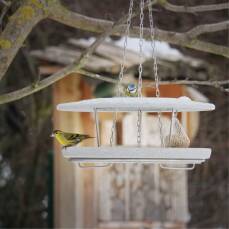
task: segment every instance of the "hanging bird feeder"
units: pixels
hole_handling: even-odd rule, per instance
[[[126,97],[123,91],[122,83],[124,72],[124,68],[126,56],[127,39],[129,35],[129,30],[131,22],[133,4],[133,0],[130,0],[129,15],[127,22],[123,52],[123,60],[120,71],[116,97],[112,98],[100,98],[60,104],[56,108],[61,111],[80,112],[90,112],[94,113],[97,147],[69,147],[63,150],[63,156],[73,161],[80,163],[151,163],[160,164],[162,168],[177,169],[193,169],[195,164],[199,164],[210,158],[211,152],[211,148],[188,148],[190,141],[182,126],[177,118],[177,112],[189,112],[210,111],[215,109],[214,105],[210,103],[197,102],[193,101],[187,97],[173,98],[160,98],[159,82],[159,78],[157,70],[157,61],[155,51],[155,30],[153,25],[152,8],[150,0],[147,1],[148,6],[151,36],[151,42],[153,53],[153,61],[156,90],[156,97],[142,97],[142,87],[143,37],[143,18],[144,0],[140,0],[140,10],[141,8],[140,19],[139,58],[140,59],[139,68],[139,75],[137,89],[137,97]],[[129,146],[115,145],[114,140],[115,136],[117,112],[138,112],[136,146]],[[145,147],[141,146],[142,116],[142,112],[156,112],[158,117],[161,145],[160,147]],[[111,112],[114,114],[113,123],[111,131],[110,146],[102,146],[100,138],[99,119],[98,112]],[[169,112],[172,114],[168,133],[163,133],[163,124],[161,117],[164,112]],[[186,167],[186,165],[191,165],[191,167]]]

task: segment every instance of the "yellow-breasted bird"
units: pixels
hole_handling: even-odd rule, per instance
[[[125,89],[125,95],[128,97],[137,97],[138,95],[138,90],[136,85],[134,84],[129,84]]]
[[[58,141],[64,148],[76,145],[83,141],[84,140],[91,138],[95,138],[88,135],[80,134],[76,133],[72,133],[64,132],[60,130],[54,130],[52,133],[51,137],[55,137]]]

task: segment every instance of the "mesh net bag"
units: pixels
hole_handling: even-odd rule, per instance
[[[164,141],[165,147],[176,147],[185,148],[189,147],[190,143],[190,140],[185,131],[183,127],[177,118],[178,117],[173,117],[172,124],[171,128],[170,126],[170,130],[168,134],[168,135],[165,136]]]

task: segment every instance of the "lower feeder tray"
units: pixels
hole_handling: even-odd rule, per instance
[[[93,147],[69,147],[63,150],[63,156],[68,159],[80,163],[82,162],[87,163],[144,163],[163,164],[182,165],[193,164],[191,165],[200,164],[210,158],[211,153],[211,149],[207,148],[163,148],[141,147],[134,147],[122,146],[110,147],[102,146],[97,148]]]

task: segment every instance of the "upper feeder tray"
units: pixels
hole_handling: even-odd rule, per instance
[[[185,97],[173,98],[166,98],[144,97],[124,97],[102,98],[84,100],[77,102],[72,102],[60,104],[56,108],[61,111],[84,112],[94,112],[95,110],[98,112],[115,112],[113,111],[122,112],[139,111],[139,110],[147,112],[170,112],[174,111],[179,112],[207,111],[215,109],[215,105],[210,103],[197,102],[193,101],[189,98],[184,96]]]

